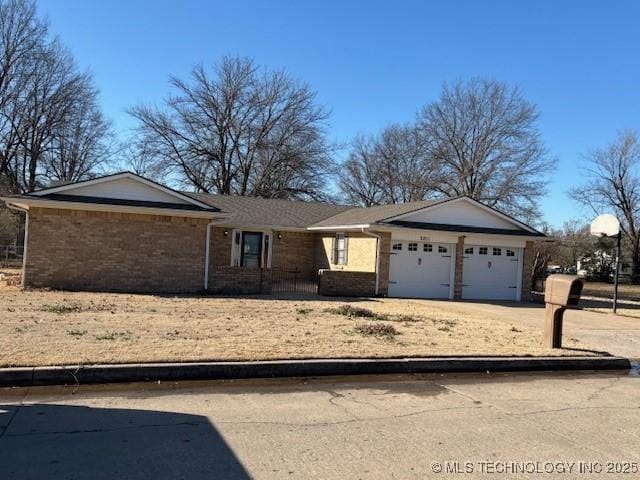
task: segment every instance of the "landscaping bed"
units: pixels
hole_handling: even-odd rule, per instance
[[[329,358],[377,358],[429,356],[515,356],[586,355],[588,351],[571,349],[580,346],[575,339],[565,337],[565,349],[554,350],[541,347],[541,331],[518,324],[517,308],[512,323],[492,319],[490,315],[466,312],[463,303],[396,299],[356,299],[248,297],[167,296],[24,290],[14,287],[0,288],[0,367],[108,363]]]

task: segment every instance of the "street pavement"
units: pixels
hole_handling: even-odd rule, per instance
[[[579,474],[579,470],[601,471],[605,478],[640,478],[640,375],[624,372],[517,374],[429,375],[168,383],[0,389],[0,479],[166,479],[319,478],[323,479],[528,478],[541,474],[544,478],[598,478],[598,474]],[[630,471],[605,475],[606,468]]]

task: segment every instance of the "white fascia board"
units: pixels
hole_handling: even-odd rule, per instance
[[[34,196],[39,196],[68,191],[78,188],[89,186],[119,179],[127,178],[138,182],[161,191],[178,199],[203,208],[212,209],[210,205],[206,204],[174,190],[130,172],[123,172],[118,174],[110,175],[93,179],[41,190],[29,193]]]
[[[270,226],[258,225],[250,225],[232,222],[230,217],[229,221],[223,222],[216,226],[247,231],[266,232],[275,231],[279,231],[302,232],[306,232],[309,230],[305,227],[300,227],[280,226],[274,225]]]
[[[314,231],[330,231],[341,230],[339,231],[346,230],[359,230],[371,228],[369,224],[361,224],[359,225],[337,225],[333,226],[311,227],[307,227],[307,230]]]
[[[532,233],[537,233],[537,231],[525,224],[509,216],[504,214],[473,199],[465,196],[466,197],[460,197],[454,198],[426,206],[421,209],[393,217],[388,218],[383,221],[387,222],[397,220],[413,215],[418,212],[429,209],[434,209],[455,203],[466,202],[470,203],[520,228]]]
[[[37,207],[62,209],[71,210],[79,210],[113,212],[143,214],[200,218],[227,218],[228,214],[215,211],[195,211],[155,207],[130,206],[72,202],[32,198],[26,199],[22,198],[0,197],[4,201],[8,204],[28,211],[31,206]]]

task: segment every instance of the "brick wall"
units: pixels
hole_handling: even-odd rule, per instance
[[[54,209],[32,208],[29,213],[29,226],[24,285],[28,287],[46,287],[75,290],[121,291],[135,292],[195,292],[203,289],[204,275],[204,253],[207,220],[182,217]]]
[[[215,227],[211,227],[210,264],[210,268],[213,268],[217,266],[231,266],[231,254],[232,236],[231,234],[232,230],[228,228]],[[228,234],[224,234],[225,230]]]
[[[527,241],[523,253],[523,261],[521,299],[522,302],[528,302],[532,301],[532,296],[531,292],[533,287],[532,282],[534,247],[534,241]]]
[[[373,296],[375,293],[375,272],[362,272],[342,270],[334,270],[320,269],[319,294],[329,296]]]
[[[456,244],[455,251],[455,259],[454,282],[454,299],[462,299],[463,281],[464,252],[464,246],[465,236],[459,236]]]
[[[271,293],[271,270],[267,269],[234,267],[228,266],[219,266],[213,268],[210,272],[209,290],[213,293],[232,294],[267,294]]]
[[[300,270],[305,278],[313,278],[316,274],[318,269],[315,264],[315,248],[316,244],[315,239],[316,234],[308,232],[284,232],[274,232],[273,236],[272,255],[272,259],[271,264],[273,269],[288,272],[296,270]],[[279,234],[282,238],[277,238]]]

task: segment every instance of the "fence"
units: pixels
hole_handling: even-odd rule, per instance
[[[274,269],[272,272],[272,293],[292,293],[317,294],[319,279],[317,274],[310,274],[299,269]]]
[[[7,268],[18,268],[22,266],[24,249],[23,245],[0,245],[0,267]]]

